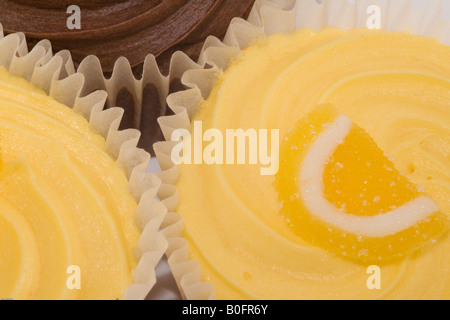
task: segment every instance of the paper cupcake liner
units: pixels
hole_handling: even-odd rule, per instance
[[[103,109],[108,96],[105,91],[96,91],[86,96],[82,96],[82,89],[87,80],[81,73],[76,73],[69,52],[64,50],[53,55],[50,42],[46,40],[40,41],[29,53],[25,37],[22,33],[11,34],[5,37],[3,33],[3,28],[0,23],[0,64],[13,74],[24,78],[60,102],[70,107],[75,111],[82,114],[89,122],[91,129],[101,134],[106,140],[106,149],[126,173],[129,183],[129,190],[138,202],[138,206],[135,216],[135,221],[141,232],[141,236],[135,249],[134,253],[138,263],[133,273],[133,282],[127,289],[122,298],[136,300],[145,298],[156,282],[155,268],[163,256],[168,244],[160,230],[161,224],[167,211],[155,197],[162,182],[154,175],[146,172],[150,157],[148,153],[136,147],[141,133],[136,130],[118,130],[123,113],[122,108]]]
[[[201,67],[195,63],[185,54],[178,51],[171,58],[168,76],[162,75],[154,55],[148,55],[143,64],[141,78],[136,78],[135,73],[128,60],[124,57],[117,59],[110,77],[105,77],[100,61],[96,56],[88,56],[79,65],[77,72],[85,75],[86,79],[82,91],[83,95],[99,90],[104,90],[109,94],[106,103],[107,108],[119,106],[125,109],[124,118],[120,128],[139,128],[143,135],[138,145],[153,154],[152,146],[154,142],[159,141],[162,137],[156,121],[158,117],[167,115],[171,113],[166,104],[166,98],[169,93],[187,89],[180,83],[181,75],[187,70]]]
[[[201,272],[199,263],[190,260],[188,243],[183,237],[183,218],[175,212],[179,202],[176,185],[179,175],[178,169],[171,159],[171,152],[176,143],[170,141],[173,131],[180,128],[190,130],[192,116],[196,114],[202,101],[207,98],[218,76],[227,66],[231,58],[247,47],[255,39],[278,33],[289,33],[302,28],[320,29],[327,26],[337,27],[342,29],[365,28],[368,16],[367,9],[371,4],[381,7],[381,28],[393,31],[409,31],[415,34],[436,38],[442,43],[450,45],[450,21],[443,20],[440,0],[434,0],[427,6],[421,9],[414,7],[411,0],[390,0],[383,2],[376,0],[358,0],[353,5],[346,0],[322,1],[318,3],[314,1],[290,0],[257,0],[247,21],[238,18],[233,20],[223,41],[213,37],[206,39],[198,64],[202,66],[187,70],[182,77],[182,83],[189,89],[169,95],[167,99],[168,105],[175,115],[160,118],[159,122],[166,141],[155,143],[154,149],[162,171],[158,176],[163,180],[159,195],[162,202],[167,208],[168,214],[163,224],[163,231],[169,243],[167,252],[169,264],[184,298],[196,300],[215,299],[214,286],[202,281]]]

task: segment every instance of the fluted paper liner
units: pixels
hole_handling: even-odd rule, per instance
[[[106,149],[126,173],[129,183],[129,190],[138,202],[138,207],[135,216],[135,221],[141,232],[141,236],[135,249],[134,254],[138,263],[136,268],[133,272],[133,282],[127,289],[122,298],[136,300],[144,299],[156,282],[155,268],[163,256],[167,246],[167,242],[160,231],[160,227],[167,211],[155,198],[162,181],[154,175],[146,172],[150,157],[148,153],[136,147],[140,134],[137,130],[118,131],[118,127],[124,111],[119,108],[104,109],[107,93],[103,91],[97,91],[85,96],[81,95],[82,89],[86,81],[84,76],[80,73],[76,73],[69,51],[62,51],[53,55],[50,42],[46,40],[41,41],[29,52],[26,44],[25,37],[22,33],[11,34],[5,37],[0,24],[0,64],[13,74],[24,78],[60,102],[70,107],[75,111],[82,114],[89,121],[91,129],[101,134],[106,140]]]
[[[199,263],[190,260],[188,244],[183,237],[183,218],[175,212],[179,201],[176,186],[179,174],[177,166],[171,161],[171,152],[176,143],[170,141],[173,130],[181,128],[190,129],[192,116],[196,114],[202,101],[207,98],[218,76],[227,66],[231,58],[236,56],[254,40],[276,33],[289,33],[302,28],[320,29],[327,26],[338,27],[344,29],[365,28],[369,15],[366,9],[371,5],[378,5],[381,9],[381,28],[393,31],[409,31],[416,34],[436,38],[442,43],[450,45],[450,21],[446,21],[441,17],[442,9],[440,0],[434,0],[425,8],[420,9],[413,6],[411,0],[399,0],[383,2],[376,0],[358,0],[354,5],[345,0],[324,1],[320,4],[314,1],[277,0],[257,0],[247,21],[237,18],[233,20],[223,41],[213,37],[208,38],[205,43],[197,66],[183,73],[182,82],[188,89],[168,96],[167,103],[176,115],[160,118],[159,122],[166,141],[155,144],[154,148],[162,171],[159,175],[162,181],[160,199],[169,212],[163,224],[163,231],[169,243],[167,252],[169,264],[184,298],[193,300],[214,299],[215,295],[213,286],[202,281],[201,272]]]
[[[144,59],[142,77],[137,80],[128,60],[123,57],[119,58],[116,62],[112,73],[109,78],[105,77],[100,61],[97,57],[92,55],[85,58],[79,65],[77,72],[85,75],[86,79],[82,91],[83,94],[88,94],[97,90],[105,90],[108,94],[106,105],[110,107],[121,105],[120,97],[122,92],[126,91],[128,99],[133,99],[133,106],[126,102],[128,118],[124,120],[133,122],[132,127],[139,127],[143,130],[151,130],[143,138],[142,145],[150,152],[148,144],[148,140],[157,141],[161,138],[158,131],[152,132],[157,126],[156,120],[154,123],[149,123],[154,119],[167,114],[166,99],[170,92],[174,92],[177,87],[181,78],[185,71],[201,67],[195,63],[185,54],[179,51],[172,56],[168,75],[162,75],[154,55],[149,55]],[[152,93],[145,92],[150,86]],[[150,98],[144,96],[150,94]],[[146,118],[151,116],[152,120]],[[151,99],[151,102],[144,99]],[[132,120],[128,119],[132,116]]]

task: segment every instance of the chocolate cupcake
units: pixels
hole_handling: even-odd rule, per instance
[[[93,55],[98,57],[105,77],[111,78],[117,58],[124,57],[128,60],[134,76],[139,79],[143,77],[145,57],[150,54],[154,56],[162,74],[168,74],[173,53],[182,49],[193,61],[197,60],[206,36],[213,35],[220,38],[224,35],[233,16],[246,18],[255,0],[236,1],[232,0],[174,0],[170,1],[152,0],[117,0],[109,1],[103,0],[94,2],[85,0],[71,1],[66,0],[56,1],[13,0],[0,2],[0,20],[3,24],[5,33],[24,32],[30,46],[42,39],[50,39],[55,51],[69,49],[76,67],[88,56]],[[152,144],[162,138],[156,120],[160,115],[167,115],[165,101],[161,106],[160,99],[161,94],[153,83],[144,87],[144,97],[126,88],[117,91],[117,96],[108,98],[108,107],[120,106],[126,110],[121,129],[130,128],[142,129],[143,135],[139,145],[152,153]],[[71,29],[66,25],[71,15],[69,8],[72,4],[80,8],[80,29]],[[178,77],[171,80],[170,93],[183,89]],[[138,114],[144,114],[145,119],[136,115],[136,110],[144,110]],[[105,89],[100,83],[100,87],[91,89]]]

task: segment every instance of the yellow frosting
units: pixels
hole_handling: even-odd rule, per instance
[[[213,128],[224,132],[228,129],[279,129],[282,142],[294,126],[318,105],[328,103],[333,105],[367,133],[390,160],[400,174],[432,198],[448,218],[450,211],[450,60],[450,47],[432,39],[414,35],[377,30],[342,30],[326,28],[320,31],[301,30],[291,35],[275,35],[255,43],[243,52],[220,77],[209,96],[193,120],[202,122],[203,130]],[[181,164],[178,185],[180,204],[177,210],[183,217],[191,258],[200,262],[203,280],[212,284],[219,299],[429,299],[450,299],[450,238],[447,233],[432,243],[397,261],[364,262],[331,253],[323,246],[311,244],[293,231],[282,212],[275,177],[261,175],[261,165],[195,165]],[[368,286],[374,265],[379,267],[381,288]]]
[[[23,79],[11,76],[4,68],[0,68],[0,292],[0,298],[27,299],[120,299],[131,280],[131,274],[136,262],[132,252],[139,238],[139,231],[132,220],[138,204],[128,191],[128,183],[125,173],[106,152],[104,138],[90,130],[89,124],[83,117],[45,94]]]

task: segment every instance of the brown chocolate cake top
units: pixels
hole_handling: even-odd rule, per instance
[[[55,52],[66,48],[71,51],[73,59],[77,63],[89,55],[96,55],[100,60],[105,72],[111,72],[115,62],[119,57],[124,56],[129,60],[132,67],[140,66],[148,54],[155,54],[163,72],[167,71],[171,55],[175,50],[183,50],[195,60],[206,37],[210,35],[222,37],[233,17],[246,17],[253,4],[254,0],[114,0],[0,0],[0,20],[6,33],[24,32],[29,42],[34,43],[42,39],[50,39]],[[70,29],[66,24],[72,13],[66,9],[73,4],[79,7],[80,29]]]

